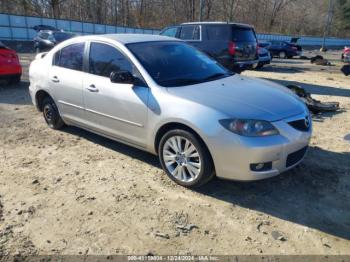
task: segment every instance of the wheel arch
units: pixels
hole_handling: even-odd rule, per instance
[[[45,90],[40,90],[36,92],[35,97],[36,106],[39,111],[42,112],[42,103],[45,98],[45,97],[49,97],[52,98],[52,96]]]

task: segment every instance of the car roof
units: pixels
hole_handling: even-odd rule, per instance
[[[101,35],[95,35],[83,36],[79,38],[86,38],[87,40],[100,39],[106,39],[113,40],[119,42],[123,44],[138,43],[142,42],[163,41],[182,41],[177,39],[165,36],[158,35],[144,34],[105,34]]]
[[[180,24],[182,25],[214,25],[231,25],[238,26],[242,27],[253,28],[253,26],[248,24],[239,23],[229,22],[216,21],[210,22],[212,21],[209,21],[205,22],[190,22]]]

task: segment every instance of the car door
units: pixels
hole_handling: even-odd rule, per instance
[[[280,42],[276,41],[272,41],[271,44],[270,49],[269,47],[270,52],[274,55],[278,55],[280,51]]]
[[[68,121],[81,122],[84,120],[84,113],[82,91],[82,81],[85,74],[83,71],[83,62],[85,43],[82,42],[69,45],[56,52],[53,57],[52,66],[49,71],[49,87],[53,97],[55,100],[60,111],[61,116]]]
[[[143,80],[139,72],[129,59],[118,49],[114,46],[101,42],[91,42],[89,46],[88,65],[88,73],[83,82],[83,94],[85,109],[86,119],[90,127],[102,133],[139,146],[144,147],[146,139],[147,111],[148,95],[149,89]],[[136,84],[112,83],[110,79],[110,73],[120,71],[129,71],[137,80]]]

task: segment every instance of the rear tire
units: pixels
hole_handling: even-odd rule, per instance
[[[44,118],[49,127],[56,130],[63,128],[65,125],[65,124],[60,116],[58,109],[56,105],[51,97],[45,97],[42,103],[42,110]]]
[[[258,63],[256,67],[255,68],[255,69],[259,69],[263,68],[264,64],[262,63]]]
[[[181,129],[175,129],[167,132],[162,138],[159,145],[158,151],[160,162],[165,172],[169,177],[171,179],[178,184],[185,187],[192,188],[200,187],[211,180],[215,174],[214,171],[214,165],[212,159],[208,150],[204,143],[191,132]]]
[[[287,57],[287,55],[285,51],[281,51],[280,53],[279,51],[279,58],[284,59],[288,58]]]

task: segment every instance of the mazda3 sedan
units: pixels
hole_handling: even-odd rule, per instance
[[[245,77],[228,71],[215,61],[200,51],[182,41],[164,36],[116,34],[117,35],[84,36],[71,39],[61,43],[45,54],[38,54],[30,66],[30,92],[33,102],[43,114],[48,126],[54,129],[59,129],[66,125],[73,125],[132,146],[158,155],[163,169],[170,178],[182,186],[197,187],[207,182],[214,176],[227,179],[246,181],[263,179],[277,175],[299,164],[307,151],[312,129],[309,111],[301,100],[285,87],[263,80]]]

